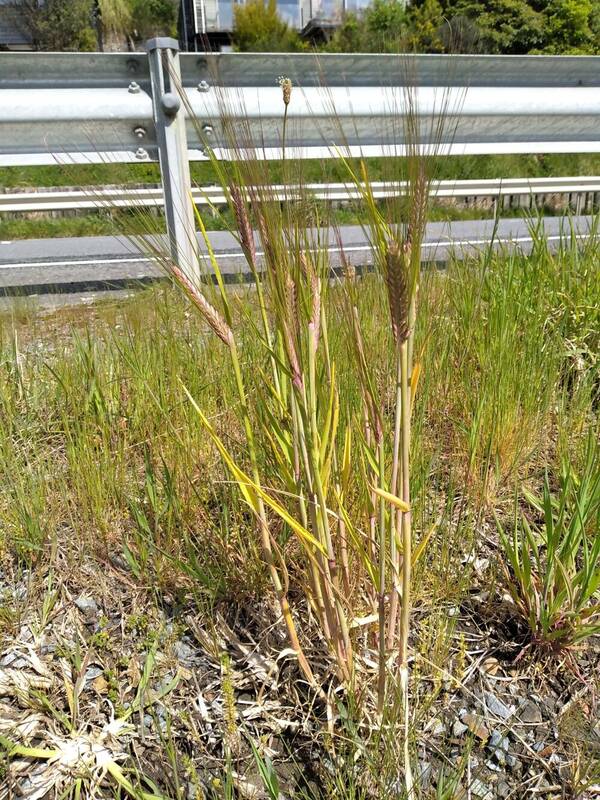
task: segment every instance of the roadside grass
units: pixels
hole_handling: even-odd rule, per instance
[[[159,610],[203,625],[218,613],[256,627],[249,609],[263,609],[265,628],[272,629],[277,619],[267,571],[255,532],[255,521],[182,389],[184,384],[239,465],[249,464],[235,372],[219,341],[174,289],[167,285],[139,292],[132,300],[44,316],[22,303],[15,314],[3,314],[0,324],[0,535],[4,584],[27,577],[30,606],[40,617],[40,631],[49,631],[54,591],[40,591],[50,575],[60,594],[110,595],[114,573],[138,599],[138,610],[121,624],[137,630],[144,653],[160,635],[152,622]],[[568,464],[577,476],[586,465],[586,442],[598,434],[600,281],[598,243],[593,238],[578,249],[565,242],[553,254],[539,235],[531,256],[493,252],[422,275],[414,350],[422,367],[415,397],[411,454],[414,540],[428,543],[414,569],[414,608],[411,747],[418,751],[427,735],[422,729],[450,681],[461,681],[467,655],[452,612],[465,603],[479,582],[470,565],[483,556],[491,563],[483,581],[502,594],[505,569],[513,592],[515,576],[498,543],[496,521],[511,531],[515,498],[526,515],[533,495],[556,494]],[[348,705],[331,745],[340,757],[320,776],[318,796],[313,783],[298,791],[297,797],[393,797],[402,750],[398,737],[369,734]],[[230,766],[219,772],[223,751],[210,769],[203,762],[204,743],[197,741],[192,749],[181,734],[164,735],[154,747],[160,770],[142,758],[136,771],[127,761],[126,779],[144,792],[171,798],[194,774],[208,796],[233,797],[240,787],[240,745],[232,732]],[[357,280],[355,295],[366,356],[390,425],[396,384],[392,332],[381,324],[387,301],[385,285],[373,274]],[[260,340],[261,304],[255,289],[236,287],[229,305],[253,424],[259,426],[261,409],[253,404],[268,388],[265,375],[273,366]],[[361,378],[348,335],[344,286],[335,282],[321,298],[326,307],[330,355],[339,370],[340,412],[347,419],[362,412]],[[295,620],[303,619],[300,642],[314,665],[326,658],[316,626],[302,600],[303,569],[298,546],[274,514],[270,523],[277,552],[286,553],[288,590]],[[78,633],[78,647],[109,664],[113,632],[101,626]],[[5,597],[0,627],[3,642],[13,640],[24,621],[18,600]],[[259,436],[256,459],[266,487],[273,491],[279,483],[271,445]],[[123,666],[110,673],[103,671],[117,709],[131,701]],[[437,777],[437,796],[453,796],[452,784],[462,782],[467,762]],[[258,757],[266,784],[275,785],[261,742],[255,757],[246,749],[246,765]],[[518,618],[519,604],[536,598],[521,580],[513,615]],[[336,442],[336,457],[344,463],[344,441]],[[241,719],[235,715],[225,728],[240,729]],[[533,641],[523,632],[518,650]],[[590,526],[587,535],[597,542],[598,530]],[[226,667],[217,682],[227,686]],[[583,552],[566,554],[579,563]],[[113,792],[128,791],[116,780]],[[390,732],[398,724],[390,710]],[[596,591],[585,606],[599,602]]]
[[[140,233],[162,233],[166,227],[163,213],[150,214],[146,213],[142,224],[139,219],[140,213],[139,208],[128,211],[111,211],[103,209],[88,213],[71,216],[53,217],[43,214],[31,217],[0,215],[0,234],[4,240],[35,239],[66,237],[133,235]],[[493,218],[494,214],[493,210],[477,206],[437,205],[433,204],[429,217],[431,221],[440,221],[486,219]],[[339,225],[362,224],[360,209],[354,209],[350,205],[329,210],[323,205],[323,214]],[[230,230],[232,221],[228,209],[221,209],[218,214],[206,214],[205,225],[207,230]],[[508,208],[502,211],[502,217],[520,217],[529,212],[518,208]],[[556,215],[556,210],[549,208],[542,210],[547,215]]]
[[[538,155],[452,156],[445,158],[438,175],[439,179],[466,179],[548,177],[600,174],[600,157],[596,154],[542,154]],[[106,163],[83,165],[64,164],[29,167],[0,167],[0,187],[9,188],[23,187],[80,186],[99,184],[160,183],[160,175],[157,164],[137,164],[127,165]],[[307,160],[303,166],[307,182],[329,181],[333,182],[347,179],[344,169],[330,160],[320,161]],[[192,180],[199,184],[215,182],[217,178],[213,165],[208,161],[190,164]],[[382,159],[367,159],[372,180],[384,180],[386,168]],[[272,183],[280,183],[282,176],[282,165],[277,162],[271,162],[268,167]],[[295,164],[292,171],[298,171]]]
[[[600,173],[600,156],[593,154],[544,154],[538,155],[482,156],[446,156],[436,167],[436,180],[454,180],[524,177],[555,177],[563,175],[595,175]],[[34,187],[50,187],[89,186],[93,198],[94,188],[103,185],[160,184],[160,173],[156,164],[123,165],[106,163],[85,165],[58,164],[54,166],[0,168],[0,190]],[[44,213],[33,216],[0,215],[0,236],[5,240],[40,238],[116,235],[134,235],[139,232],[140,209],[122,210],[100,210],[69,216],[52,216]],[[288,175],[302,175],[303,182],[348,182],[347,171],[335,159],[318,161],[290,162],[285,167],[278,161],[264,163],[262,171],[265,181],[274,184],[283,183],[285,169]],[[494,210],[475,203],[438,203],[432,201],[428,218],[433,221],[494,218]],[[350,204],[337,204],[328,209],[325,204],[320,204],[324,216],[339,224],[360,224],[364,216],[362,208]],[[218,171],[211,161],[190,164],[192,180],[198,186],[219,183]],[[206,214],[206,230],[223,230],[232,226],[231,214],[224,208],[213,214]],[[371,182],[389,179],[389,170],[383,159],[365,159]],[[163,213],[146,213],[144,226],[158,233],[164,221]],[[502,209],[504,217],[518,217],[529,212],[519,207]],[[551,206],[538,209],[546,215],[564,213]]]

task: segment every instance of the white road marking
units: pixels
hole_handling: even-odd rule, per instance
[[[65,267],[88,266],[99,264],[155,263],[157,259],[142,256],[127,258],[116,258],[108,259],[99,256],[93,259],[56,261],[33,261],[9,263],[0,263],[0,270],[7,269],[42,267]],[[454,247],[459,246],[477,246],[490,244],[491,239],[475,239],[471,240],[454,240],[431,242],[424,242],[422,248]],[[533,237],[523,236],[502,240],[494,240],[503,244],[513,244],[530,243],[534,241]],[[231,252],[221,252],[215,251],[215,256],[220,259],[246,258],[241,251]],[[343,248],[344,253],[368,251],[372,250],[372,245],[366,244],[364,245],[351,245]],[[570,238],[570,234],[557,234],[543,237],[545,241],[563,240]],[[592,234],[586,233],[575,233],[575,238],[579,240],[591,238]],[[326,248],[327,252],[340,252],[340,246],[333,245]],[[264,255],[264,251],[257,251],[255,255],[260,256]]]

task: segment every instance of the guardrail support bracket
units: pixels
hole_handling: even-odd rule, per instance
[[[198,280],[200,272],[198,245],[195,228],[194,210],[191,195],[191,182],[187,142],[185,113],[180,100],[181,78],[178,42],[169,38],[155,38],[147,42],[146,49],[148,53],[152,91],[153,112],[157,138],[161,175],[164,195],[165,211],[171,256],[182,271],[192,279]]]

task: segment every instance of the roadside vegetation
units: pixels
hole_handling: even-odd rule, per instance
[[[3,240],[124,234],[134,234],[150,227],[157,233],[164,224],[162,214],[158,214],[152,224],[148,215],[140,225],[139,209],[115,210],[101,208],[95,211],[60,214],[0,214],[0,235]],[[548,154],[542,155],[482,156],[447,157],[437,166],[436,179],[449,180],[575,176],[600,174],[600,156],[593,154]],[[126,165],[105,164],[84,166],[75,165],[11,168],[0,168],[0,191],[50,187],[88,187],[92,198],[97,187],[104,185],[142,185],[148,183],[160,185],[160,176],[157,164]],[[290,163],[287,168],[291,175],[301,174],[304,183],[349,182],[344,166],[334,160],[308,161],[300,164]],[[432,220],[477,219],[494,217],[495,211],[493,204],[453,202],[436,203],[433,199],[428,216]],[[364,216],[360,204],[336,204],[330,208],[322,207],[320,214],[334,219],[339,224],[361,224]],[[191,165],[192,181],[198,186],[219,184],[219,174],[210,161]],[[207,230],[221,230],[231,226],[234,220],[228,208],[221,208],[215,213],[204,214]],[[274,161],[264,165],[264,179],[273,184],[281,184],[285,179],[281,162]],[[381,159],[366,159],[372,181],[385,180],[389,172]],[[551,216],[565,211],[565,204],[539,205],[539,212]],[[505,207],[501,211],[503,216],[518,216],[531,213],[529,207]]]
[[[421,268],[421,243],[430,210],[429,186],[445,163],[410,147],[416,119],[409,113],[404,123],[409,157],[371,164],[340,155],[336,169],[360,189],[360,216],[373,244],[368,258],[349,251],[336,257],[321,234],[338,222],[306,192],[299,201],[282,203],[269,196],[270,166],[259,158],[210,164],[229,201],[222,221],[238,237],[253,286],[225,285],[209,245],[205,213],[196,221],[209,253],[204,264],[174,264],[156,237],[156,219],[140,213],[136,223],[173,282],[91,309],[42,314],[25,297],[4,314],[0,329],[0,640],[0,766],[6,778],[0,797],[63,798],[291,798],[295,800],[425,798],[592,797],[597,785],[600,736],[597,723],[600,557],[600,251],[595,222],[586,238],[549,242],[531,218],[532,253],[494,247],[438,270]],[[375,176],[409,181],[407,198],[376,204],[369,189]],[[249,145],[244,122],[233,123],[225,108],[226,132],[238,154]],[[281,161],[282,183],[307,184],[304,164]],[[282,78],[283,150],[292,85]]]
[[[177,36],[178,0],[46,0],[42,2],[35,0],[12,0],[12,4],[18,9],[17,19],[31,40],[34,49],[45,51],[109,51],[133,49],[148,38],[158,35]]]
[[[600,38],[600,3],[595,0],[440,0],[375,0],[358,11],[346,11],[333,33],[315,45],[325,52],[398,52],[524,55],[529,54],[553,54],[590,55],[598,53]],[[274,13],[274,4],[260,0],[250,0],[235,7],[234,45],[240,51],[294,51],[311,49],[311,45]]]
[[[412,146],[419,126],[410,103],[403,124],[408,158],[366,161],[340,156],[326,164],[285,160],[286,123],[294,87],[282,77],[282,162],[241,158],[251,142],[244,121],[222,109],[224,130],[239,159],[193,166],[197,183],[217,182],[227,194],[227,209],[197,210],[197,228],[209,253],[202,263],[174,264],[158,236],[163,219],[138,210],[55,221],[2,221],[2,238],[33,234],[120,231],[164,265],[166,281],[126,299],[47,314],[32,298],[17,299],[0,315],[0,800],[93,800],[240,800],[443,800],[533,797],[592,799],[599,787],[598,662],[600,652],[600,255],[597,222],[577,241],[565,221],[563,241],[547,242],[535,214],[530,217],[532,252],[493,246],[437,269],[423,267],[421,247],[427,221],[443,213],[430,202],[432,179],[597,172],[598,157],[424,158]],[[397,49],[400,35],[429,37],[424,49],[468,52],[588,52],[596,49],[597,3],[461,3],[376,3],[360,17],[348,16],[328,46],[337,51],[371,42],[379,50]],[[314,202],[307,190],[291,203],[273,199],[268,186],[342,179],[360,189],[359,203],[342,210]],[[131,32],[137,3],[78,2],[69,11],[96,10],[97,28],[86,27],[79,47]],[[206,230],[233,230],[253,286],[225,284]],[[360,222],[370,234],[370,253],[334,252],[322,232],[337,234],[343,222]],[[123,168],[63,168],[64,185],[122,181]],[[55,184],[54,170],[2,171],[7,186]],[[407,197],[375,203],[370,186],[378,179],[408,180]],[[248,4],[235,17],[254,12],[249,31],[259,34],[262,8]],[[131,171],[131,181],[157,181],[154,166]],[[498,25],[508,6],[521,37]],[[53,0],[33,9],[42,16],[65,6]],[[279,24],[277,38],[295,50],[294,37]],[[431,126],[440,135],[445,108]]]
[[[340,690],[336,650],[332,651],[313,605],[307,534],[298,535],[294,426],[280,402],[293,390],[287,366],[266,347],[261,297],[250,288],[233,290],[227,327],[217,317],[212,329],[169,286],[142,292],[126,302],[42,316],[25,300],[2,319],[0,372],[2,591],[2,730],[5,768],[15,787],[37,775],[59,794],[77,785],[90,792],[90,774],[68,768],[68,744],[74,740],[102,747],[119,768],[99,780],[105,797],[128,791],[165,798],[258,796],[327,797],[396,797],[401,753],[401,699],[388,701],[383,724],[363,715],[377,684],[377,573],[371,575],[369,520],[380,502],[372,489],[378,470],[364,416],[372,399],[385,433],[384,474],[391,474],[396,373],[394,333],[386,322],[387,289],[380,277],[369,275],[322,289],[321,308],[328,357],[319,349],[317,422],[330,496],[346,514],[349,557],[341,599],[353,647],[356,693]],[[411,458],[414,578],[412,582],[410,754],[420,797],[459,796],[468,787],[527,784],[583,797],[597,777],[598,738],[593,696],[598,676],[598,521],[599,264],[597,243],[552,254],[540,239],[531,257],[493,253],[422,275],[415,335]],[[303,652],[324,698],[301,673],[286,638],[252,508],[260,494],[243,495],[255,462],[268,500],[269,539]],[[235,364],[225,358],[227,331],[234,331],[246,401],[243,406]],[[312,304],[301,293],[292,323],[307,337]],[[382,508],[386,531],[395,506],[385,501]],[[248,423],[254,435],[255,456],[247,449]],[[342,520],[330,505],[332,532]],[[49,749],[60,751],[48,769]]]
[[[596,175],[600,173],[600,154],[567,154],[468,156],[448,156],[440,163],[436,172],[436,179],[453,180],[504,178],[552,177],[584,175]],[[104,164],[76,165],[62,164],[57,166],[7,167],[0,168],[0,188],[15,189],[20,187],[87,186],[108,184],[159,183],[161,179],[157,164]],[[348,178],[345,168],[334,160],[308,160],[291,168],[297,172],[300,168],[306,182],[347,182]],[[211,161],[191,163],[190,167],[193,180],[197,185],[218,183],[218,176]],[[384,180],[387,174],[384,160],[366,159],[372,180]],[[282,166],[280,162],[274,161],[265,165],[265,174],[271,183],[283,182]]]

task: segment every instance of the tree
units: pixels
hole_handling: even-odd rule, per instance
[[[303,50],[305,47],[299,36],[279,15],[277,11],[276,0],[250,0],[244,5],[234,5],[234,20],[233,43],[237,50],[247,52],[259,51],[266,52],[291,52]]]
[[[594,10],[591,0],[550,0],[545,10],[547,41],[544,51],[554,53],[571,53],[575,54],[586,53],[593,53],[598,47],[598,42],[593,33],[591,25],[594,20]]]
[[[131,27],[130,31],[136,39],[144,40],[156,36],[177,36],[177,24],[178,4],[177,0],[127,0],[130,8],[131,22]]]
[[[464,14],[457,14],[445,20],[440,28],[439,35],[445,52],[453,54],[469,54],[482,52],[485,48],[482,38],[482,31],[476,22],[468,16]]]
[[[372,4],[366,7],[360,15],[347,14],[338,30],[334,35],[327,49],[336,52],[395,52],[406,49],[409,30],[409,14],[402,0],[375,0]]]
[[[458,0],[446,5],[446,13],[449,19],[447,26],[450,30],[462,27],[464,32],[466,21],[476,28],[478,35],[476,43],[477,50],[493,54],[524,54],[544,43],[544,15],[535,9],[525,0]],[[474,30],[472,26],[468,36],[475,42]],[[452,36],[445,35],[446,44],[451,46]],[[469,52],[465,48],[461,47],[461,52]]]
[[[427,52],[434,53],[443,51],[444,47],[441,32],[444,21],[443,10],[439,0],[424,0],[420,3],[414,3],[408,7],[409,26],[410,30],[408,38],[408,49],[412,52]]]
[[[91,0],[22,0],[17,4],[22,12],[22,17],[36,49],[50,51],[80,50],[91,51],[96,50],[96,37],[93,27],[93,12]]]
[[[131,28],[131,9],[129,0],[94,0],[94,11],[99,49],[104,50],[109,43],[109,49],[120,50]]]

